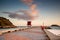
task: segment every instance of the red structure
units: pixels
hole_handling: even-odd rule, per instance
[[[41,26],[42,30],[44,30],[45,26]]]
[[[45,28],[44,23],[44,21],[42,26],[41,27],[43,31]]]
[[[28,27],[31,27],[31,21],[28,21],[27,24]]]

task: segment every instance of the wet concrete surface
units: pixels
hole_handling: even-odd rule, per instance
[[[49,39],[46,34],[40,27],[35,27],[37,28],[30,28],[25,30],[14,32],[4,34],[0,36],[0,40],[49,40]]]

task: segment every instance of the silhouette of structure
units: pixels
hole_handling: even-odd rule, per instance
[[[28,21],[27,24],[28,27],[31,27],[31,21]]]

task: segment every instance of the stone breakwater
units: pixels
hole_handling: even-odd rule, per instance
[[[17,27],[19,28],[15,28],[5,29],[1,29],[0,31],[0,35],[7,33],[19,31],[25,30],[30,28],[26,27],[27,28],[21,28]]]

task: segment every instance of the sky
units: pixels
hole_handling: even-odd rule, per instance
[[[39,17],[33,20],[31,20],[32,22],[32,26],[39,26],[43,25],[44,22],[44,25],[48,26],[54,24],[60,25],[60,0],[33,0],[33,4],[37,4],[35,5],[37,6],[35,10],[38,10],[38,14],[37,12],[38,16]],[[5,12],[15,12],[21,9],[26,10],[30,9],[29,8],[27,5],[20,0],[0,0],[0,17],[4,17],[10,20],[14,25],[19,26],[26,26],[28,20],[21,19],[11,18],[10,19],[9,14],[2,13]],[[20,11],[18,14],[22,14]]]

